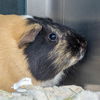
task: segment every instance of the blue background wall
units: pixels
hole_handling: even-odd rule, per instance
[[[0,0],[0,14],[25,14],[26,12],[26,8],[25,10],[26,6],[25,8],[26,4],[26,0]]]

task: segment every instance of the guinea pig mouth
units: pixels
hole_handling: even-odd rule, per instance
[[[86,51],[82,52],[80,52],[79,60],[82,60],[84,56]]]
[[[68,66],[70,67],[71,66],[75,64],[79,61],[82,60],[85,54],[86,50],[82,49],[80,49],[80,51],[75,55],[70,58]]]
[[[69,67],[73,65],[74,65],[84,57],[84,55],[80,55],[80,57],[75,56],[70,58],[68,65],[68,67]]]

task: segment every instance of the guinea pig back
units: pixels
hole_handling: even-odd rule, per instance
[[[34,84],[38,84],[41,83],[37,81],[32,75],[28,68],[29,67],[27,61],[27,59],[24,53],[23,52],[24,46],[28,43],[29,43],[34,40],[35,36],[39,33],[39,30],[41,30],[41,26],[38,24],[27,24],[27,22],[26,18],[22,16],[12,15],[0,15],[0,89],[2,89],[7,91],[11,91],[14,89],[11,89],[12,85],[18,81],[25,77],[29,77],[32,78]],[[33,38],[30,38],[31,37]]]

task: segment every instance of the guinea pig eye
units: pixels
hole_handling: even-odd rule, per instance
[[[52,34],[49,34],[48,38],[50,39],[48,40],[55,41],[57,40],[57,35],[55,33],[50,33]]]

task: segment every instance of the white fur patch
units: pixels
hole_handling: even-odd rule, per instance
[[[22,16],[24,19],[31,18],[33,19],[33,16],[27,15],[22,15]]]
[[[63,75],[64,75],[64,72],[62,71],[58,73],[53,79],[46,81],[42,83],[42,86],[53,86],[59,84],[60,80],[61,80]]]
[[[11,88],[12,88],[17,91],[21,91],[24,92],[25,90],[20,88],[23,86],[28,86],[32,85],[32,81],[31,78],[25,77],[27,78],[24,78],[18,82],[14,84]]]

